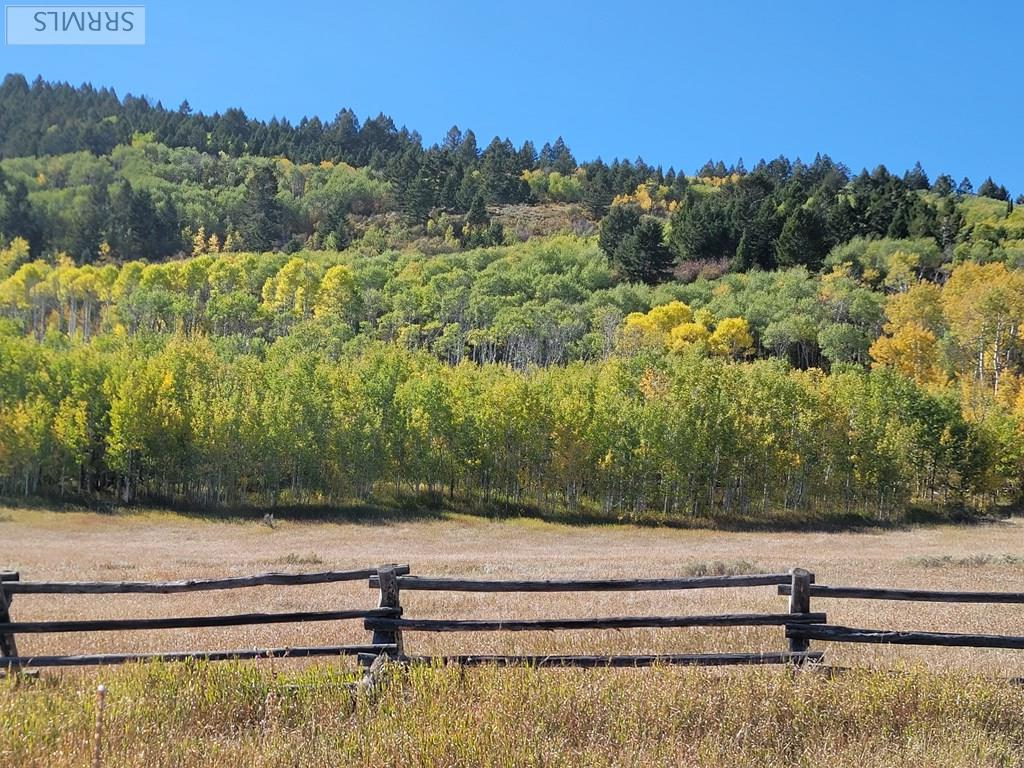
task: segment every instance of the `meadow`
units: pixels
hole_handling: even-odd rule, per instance
[[[0,766],[73,766],[92,759],[96,685],[108,686],[104,764],[121,766],[404,765],[764,765],[1019,765],[1024,758],[1024,689],[1008,681],[1021,667],[1020,652],[826,645],[827,663],[853,669],[837,676],[778,668],[743,670],[563,670],[419,668],[393,671],[375,698],[353,697],[346,684],[356,676],[352,660],[134,666],[58,672],[0,683]],[[351,568],[407,561],[416,575],[545,578],[619,577],[780,571],[797,565],[814,571],[820,583],[943,589],[1024,591],[1024,521],[1014,519],[974,526],[935,526],[836,532],[735,532],[613,526],[572,527],[528,519],[492,520],[461,515],[371,523],[298,521],[279,514],[272,529],[258,519],[215,519],[149,511],[111,514],[0,506],[0,567],[20,570],[23,579],[151,580]],[[785,611],[785,598],[763,589],[573,595],[404,593],[407,616],[504,618]],[[147,616],[364,607],[374,603],[376,592],[356,583],[173,595],[75,596],[17,595],[11,610],[15,620]],[[557,633],[406,634],[407,653],[575,653],[782,650],[786,644],[778,627]],[[234,648],[367,642],[360,622],[90,635],[23,635],[19,640],[22,654]],[[1019,612],[987,606],[813,600],[813,610],[827,610],[830,622],[862,627],[1024,634]]]

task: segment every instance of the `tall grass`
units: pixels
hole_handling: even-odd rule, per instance
[[[769,766],[1019,766],[1024,758],[1024,689],[986,678],[961,674],[853,672],[831,680],[817,674],[774,669],[728,671],[676,669],[575,671],[571,670],[416,668],[393,671],[376,698],[354,697],[347,685],[352,674],[325,665],[285,672],[258,665],[156,664],[81,674],[0,683],[0,766],[61,768],[90,764],[98,678],[107,685],[103,765],[148,768],[303,766]]]

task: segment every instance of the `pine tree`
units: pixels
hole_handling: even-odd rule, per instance
[[[908,188],[914,190],[927,190],[930,185],[929,179],[919,160],[911,170],[906,173],[903,180]]]
[[[602,221],[599,238],[599,246],[609,259],[614,261],[616,252],[623,239],[634,231],[639,224],[641,216],[639,209],[635,206],[629,205],[617,205],[612,207]]]
[[[402,204],[403,213],[410,222],[416,224],[424,224],[429,217],[434,205],[434,194],[431,182],[426,173],[422,169],[407,189]]]
[[[932,191],[941,196],[947,196],[953,194],[955,189],[953,179],[947,174],[942,174],[937,178],[932,186]]]
[[[470,207],[467,218],[467,222],[475,228],[481,229],[490,225],[490,218],[487,211],[483,195],[482,193],[478,193],[474,199]]]
[[[779,267],[802,265],[817,270],[826,251],[824,223],[816,212],[800,206],[786,219],[776,245],[776,260]]]
[[[243,216],[238,228],[244,250],[261,251],[269,250],[282,238],[283,220],[283,210],[277,198],[278,184],[274,170],[268,166],[260,166],[253,171],[246,180],[246,186]]]
[[[655,284],[665,279],[670,273],[673,263],[672,255],[664,241],[664,232],[661,223],[653,217],[645,216],[640,218],[634,228],[621,238],[613,251],[612,260],[630,281]]]

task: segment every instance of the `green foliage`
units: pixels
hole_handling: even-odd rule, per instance
[[[957,504],[1016,493],[1021,467],[1017,420],[1006,409],[988,408],[979,417],[965,416],[954,390],[935,393],[888,369],[794,372],[779,361],[732,363],[697,353],[616,355],[603,361],[518,370],[494,363],[446,365],[434,355],[387,343],[327,344],[333,314],[299,322],[267,349],[199,336],[99,337],[88,343],[53,346],[15,335],[2,336],[3,385],[0,394],[0,490],[9,493],[51,492],[74,477],[83,490],[115,492],[126,500],[155,495],[205,503],[339,501],[401,486],[445,491],[470,501],[603,510],[607,515],[628,516],[656,509],[669,520],[718,514],[763,516],[778,508],[808,512],[836,507],[890,519],[915,498]],[[296,295],[312,269],[295,258],[283,266],[267,299],[287,283],[281,313],[294,316]],[[320,292],[327,310],[347,312],[327,295],[352,296],[351,275],[339,265],[327,270],[336,291]],[[510,317],[495,320],[494,337],[505,336],[511,355],[523,355],[522,321]],[[744,345],[745,323],[736,318],[720,321],[708,345]],[[435,337],[448,338],[447,325]]]
[[[633,205],[614,205],[603,221],[599,239],[599,245],[612,264],[616,265],[627,279],[636,282],[655,284],[667,278],[673,263],[673,257],[664,242],[664,234],[662,224],[653,217],[641,215],[640,209]]]

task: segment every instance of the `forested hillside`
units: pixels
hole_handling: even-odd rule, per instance
[[[788,512],[899,517],[911,504],[948,509],[1015,504],[1020,497],[1024,457],[1021,326],[1024,321],[1024,213],[991,178],[978,187],[914,168],[899,176],[881,167],[855,174],[831,160],[710,163],[692,175],[633,162],[577,162],[560,139],[538,150],[496,139],[480,151],[471,132],[451,131],[443,144],[430,147],[383,116],[361,123],[347,110],[329,122],[258,122],[235,110],[209,117],[95,90],[6,77],[0,92],[0,493],[177,499],[206,504],[342,503],[393,492],[443,491],[459,503],[533,505],[547,510],[677,519],[725,515],[765,518]]]

